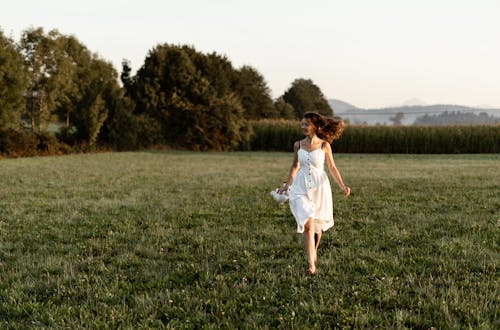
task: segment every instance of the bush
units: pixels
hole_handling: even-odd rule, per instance
[[[0,132],[0,153],[5,156],[12,157],[18,157],[33,156],[37,154],[39,140],[36,135],[30,132],[16,130],[14,129],[7,129]]]
[[[67,154],[71,152],[71,148],[66,144],[61,142],[52,134],[48,132],[37,133],[36,135],[38,142],[36,151],[38,155],[54,155]]]
[[[72,151],[70,147],[63,143],[59,142],[59,140],[49,132],[35,133],[25,130],[5,129],[7,130],[0,131],[0,154],[7,157],[28,157],[40,155],[57,155],[70,153]]]

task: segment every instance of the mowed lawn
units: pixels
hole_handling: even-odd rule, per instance
[[[352,197],[345,199],[334,184],[335,227],[324,234],[319,252],[318,273],[314,278],[304,275],[307,265],[301,235],[295,233],[296,226],[287,204],[280,206],[271,199],[268,192],[285,181],[292,158],[291,153],[201,153],[168,151],[95,154],[0,160],[0,329],[49,328],[67,329],[90,328],[228,328],[414,328],[499,328],[500,155],[334,155],[346,183],[352,187]]]

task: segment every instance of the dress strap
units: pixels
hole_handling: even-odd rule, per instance
[[[301,140],[298,141],[299,145],[299,149],[298,147],[299,151],[301,147]]]

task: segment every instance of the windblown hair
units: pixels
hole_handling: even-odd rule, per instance
[[[316,135],[320,138],[327,141],[331,144],[332,142],[340,137],[343,131],[345,125],[344,121],[340,118],[330,118],[314,112],[306,112],[303,117],[307,119],[316,127]]]

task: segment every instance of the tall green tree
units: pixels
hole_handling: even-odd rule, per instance
[[[133,114],[135,104],[125,95],[125,90],[123,89],[114,91],[120,95],[112,98],[108,106],[108,112],[107,117],[99,133],[99,143],[110,146],[113,148],[120,150],[132,150],[136,149],[144,144],[147,145],[146,141],[141,141],[139,136],[140,128],[139,118]],[[146,137],[146,139],[150,139],[152,137]]]
[[[118,83],[118,74],[110,62],[100,59],[97,55],[93,54],[88,65],[83,68],[78,80],[81,97],[75,105],[76,110],[73,115],[73,119],[70,124],[76,128],[75,135],[80,139],[85,141],[90,145],[96,144],[99,134],[110,114],[116,115],[120,115],[120,107],[128,106],[123,99],[124,97],[124,92]]]
[[[231,79],[227,76],[232,74],[233,70],[229,61],[223,57],[212,54],[206,55],[198,52],[191,47],[163,44],[152,49],[134,78],[130,94],[136,105],[136,113],[146,115],[160,123],[161,134],[165,142],[195,150],[229,150],[237,148],[248,138],[247,122],[244,118],[243,109],[240,101],[231,88]]]
[[[4,36],[3,31],[0,29],[0,130],[7,128],[15,128],[19,126],[21,113],[23,113],[25,108],[25,99],[24,95],[28,82],[26,73],[24,69],[22,58],[15,46],[14,42],[10,39]]]
[[[292,84],[292,85],[282,96],[284,101],[293,106],[296,118],[299,119],[303,117],[304,113],[310,111],[314,111],[327,116],[332,116],[333,112],[322,92],[318,86],[314,84],[312,80],[308,79],[296,79]]]
[[[279,97],[276,101],[275,99],[274,105],[275,109],[278,114],[279,118],[286,119],[296,119],[296,116],[295,111],[292,105],[291,105],[285,101],[284,101],[283,97]]]
[[[71,59],[63,54],[61,46],[61,40],[63,37],[57,30],[53,30],[45,34],[43,28],[32,28],[23,32],[20,42],[20,49],[25,65],[29,80],[29,86],[27,92],[28,104],[27,111],[27,115],[31,122],[32,130],[40,132],[55,113],[56,110],[60,105],[69,89],[73,88],[72,80],[74,67],[72,66]]]
[[[30,81],[28,92],[29,105],[27,113],[34,131],[42,131],[44,126],[49,122],[64,123],[63,137],[68,141],[84,141],[89,145],[95,145],[98,141],[99,134],[110,113],[119,116],[131,111],[128,102],[123,100],[124,96],[118,81],[118,73],[109,62],[102,60],[96,55],[91,53],[76,37],[63,35],[55,30],[45,34],[42,28],[25,30],[21,39],[21,48]],[[116,138],[116,132],[110,134],[111,124],[108,128],[108,139]],[[127,131],[122,122],[121,130]],[[122,111],[121,106],[127,109]]]
[[[270,90],[264,78],[257,70],[250,66],[246,65],[236,71],[235,80],[233,84],[235,93],[240,99],[245,112],[245,118],[250,119],[275,118],[279,117],[279,114],[277,110],[274,106],[270,94]]]
[[[185,46],[181,48],[188,56],[202,77],[208,81],[211,89],[213,91],[219,96],[223,96],[234,92],[233,85],[236,75],[236,73],[231,63],[227,57],[214,53],[205,54],[198,52],[193,48]]]
[[[80,104],[84,95],[82,91],[83,83],[88,75],[87,72],[92,60],[92,54],[76,37],[61,35],[57,40],[56,45],[63,61],[59,61],[60,66],[59,71],[65,73],[65,88],[64,93],[59,94],[58,105],[56,111],[59,121],[64,123],[66,130],[71,128],[72,117],[78,110],[77,106]]]
[[[122,72],[120,76],[120,79],[127,94],[129,92],[132,87],[133,83],[133,79],[131,74],[132,70],[131,66],[130,65],[130,61],[123,59],[122,62]]]
[[[187,102],[189,98],[193,99],[204,89],[208,87],[208,81],[202,79],[188,55],[181,48],[165,45],[161,45],[150,51],[143,65],[138,71],[135,77],[132,91],[133,99],[136,103],[136,112],[140,114],[145,114],[157,120],[166,127],[172,112],[183,106],[182,102]],[[175,128],[173,134],[177,133]],[[163,133],[168,136],[168,132]]]

